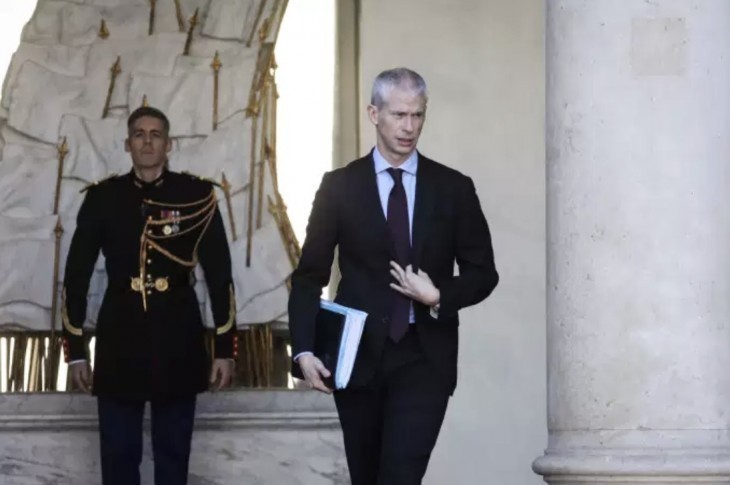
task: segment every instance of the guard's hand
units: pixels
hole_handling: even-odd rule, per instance
[[[297,361],[301,369],[307,383],[309,387],[327,394],[331,394],[332,390],[327,387],[322,380],[322,377],[329,378],[331,373],[318,358],[310,354],[302,355]]]
[[[213,362],[211,371],[210,382],[212,391],[220,391],[222,388],[227,387],[231,384],[233,377],[235,365],[235,361],[232,359],[220,359],[216,358]],[[217,380],[218,384],[216,386],[215,384]]]
[[[70,365],[69,370],[71,372],[72,380],[76,387],[87,393],[91,393],[93,374],[88,361],[84,361],[82,362],[77,362]]]
[[[390,272],[396,282],[389,284],[392,288],[404,295],[427,306],[431,307],[440,302],[440,292],[435,286],[427,273],[419,269],[417,273],[414,273],[410,264],[404,269],[399,266],[396,262],[392,261],[390,263],[391,268]]]

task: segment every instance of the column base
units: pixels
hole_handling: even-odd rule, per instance
[[[535,473],[542,475],[545,482],[554,485],[604,485],[623,484],[652,485],[730,484],[730,434],[728,430],[601,430],[597,431],[563,431],[550,434],[549,445],[545,455],[536,459],[532,466]]]

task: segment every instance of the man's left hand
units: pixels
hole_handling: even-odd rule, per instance
[[[396,282],[389,284],[392,288],[404,295],[427,306],[431,307],[440,302],[440,293],[431,280],[427,273],[419,269],[418,272],[413,272],[412,266],[408,265],[405,269],[401,268],[396,262],[390,261],[391,268],[390,272]]]
[[[216,358],[213,362],[211,371],[210,382],[213,386],[212,391],[220,391],[221,389],[230,385],[233,377],[235,365],[233,359],[220,359]],[[216,386],[215,384],[217,380],[218,384]]]

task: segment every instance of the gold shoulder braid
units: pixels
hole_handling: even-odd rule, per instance
[[[140,268],[139,281],[144,282],[146,277],[146,263],[148,250],[153,249],[169,259],[185,267],[194,268],[198,262],[197,254],[199,245],[209,226],[214,216],[217,202],[213,188],[205,198],[188,203],[182,203],[174,204],[145,199],[144,203],[148,205],[169,208],[190,209],[191,213],[176,217],[168,217],[155,220],[150,216],[146,221],[140,239],[139,269]],[[165,240],[173,239],[189,233],[200,228],[200,232],[194,245],[190,261],[172,253],[163,247]],[[171,224],[178,224],[182,222],[191,222],[190,227],[175,233],[155,234],[152,229],[161,226],[166,227]],[[147,308],[145,291],[141,291],[145,312]]]
[[[88,184],[83,188],[79,191],[79,193],[83,193],[90,189],[91,188],[96,186],[108,180],[118,177],[118,173],[113,173],[104,178],[95,181]]]
[[[210,183],[219,188],[223,189],[223,186],[218,182],[210,178],[194,174],[188,171],[181,171],[181,173],[189,176],[195,179],[201,180]]]

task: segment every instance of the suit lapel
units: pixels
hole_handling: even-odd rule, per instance
[[[371,223],[368,227],[371,227],[375,238],[380,241],[383,241],[387,246],[392,258],[395,259],[395,250],[380,199],[377,183],[376,175],[371,151],[369,155],[357,161],[358,164],[355,176],[359,186],[359,196],[356,200],[362,201],[362,208],[366,217]]]
[[[418,166],[416,178],[416,189],[412,233],[412,250],[414,271],[418,269],[420,265],[425,239],[426,230],[429,218],[433,210],[436,197],[436,189],[435,180],[431,171],[431,161],[423,156],[419,153]]]

